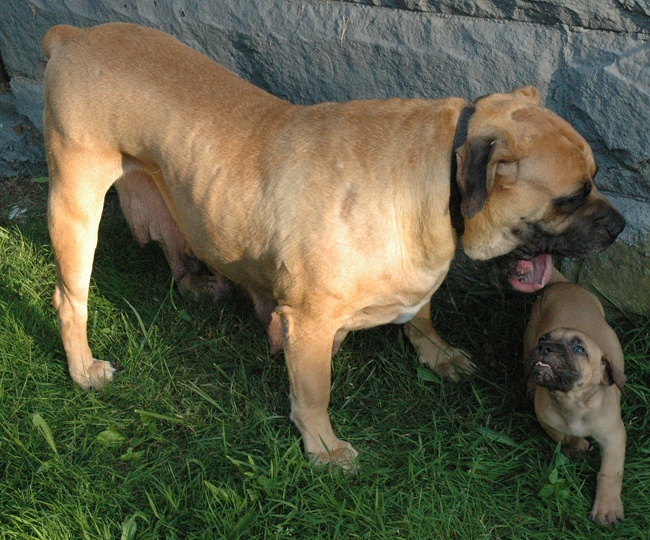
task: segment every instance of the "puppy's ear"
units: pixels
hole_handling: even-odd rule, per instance
[[[607,358],[603,357],[601,363],[603,367],[604,373],[604,383],[609,386],[615,384],[621,392],[623,389],[627,378],[622,371],[611,365],[610,361]]]
[[[462,216],[467,219],[472,217],[482,210],[497,179],[503,184],[515,181],[518,171],[518,162],[512,155],[505,140],[501,138],[478,137],[467,140],[456,152],[458,166],[457,171],[457,182],[462,195],[461,210]]]

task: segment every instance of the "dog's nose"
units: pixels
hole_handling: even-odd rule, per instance
[[[599,212],[600,215],[595,219],[595,223],[606,230],[612,241],[622,232],[626,224],[625,218],[616,210],[610,207]]]
[[[549,334],[545,334],[539,338],[537,350],[540,355],[547,355],[553,352],[554,348],[552,343],[548,341],[549,339]]]
[[[612,217],[606,227],[608,232],[612,238],[616,238],[623,230],[626,224],[626,220],[620,213],[616,212]]]

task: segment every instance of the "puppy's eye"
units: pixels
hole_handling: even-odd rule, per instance
[[[581,345],[575,345],[573,348],[573,352],[576,354],[580,355],[584,355],[586,351],[585,350]]]

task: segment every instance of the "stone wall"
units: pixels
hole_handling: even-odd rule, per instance
[[[170,33],[275,95],[300,103],[358,98],[462,96],[467,99],[532,83],[540,89],[544,104],[569,120],[590,141],[601,169],[596,182],[628,218],[628,226],[615,246],[602,255],[566,266],[568,272],[604,293],[622,307],[650,311],[650,123],[650,7],[647,0],[602,0],[596,3],[579,0],[367,0],[334,1],[282,0],[97,0],[69,0],[65,2],[0,0],[0,49],[10,80],[11,94],[0,94],[0,175],[43,168],[42,148],[33,141],[42,125],[42,80],[45,63],[40,42],[48,26],[64,23],[86,26],[112,21],[128,21],[155,27]],[[14,131],[3,128],[16,121],[29,138],[28,145]],[[7,119],[15,108],[18,120]]]

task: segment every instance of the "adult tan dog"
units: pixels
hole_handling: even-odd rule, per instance
[[[540,105],[537,89],[529,87],[481,98],[472,109],[463,99],[358,101],[297,107],[267,94],[162,32],[128,24],[109,24],[83,30],[68,26],[53,27],[44,37],[44,50],[49,59],[45,76],[45,138],[50,172],[49,227],[59,274],[54,300],[72,378],[83,387],[99,387],[114,376],[111,365],[93,358],[86,335],[88,288],[104,195],[115,182],[125,214],[137,240],[161,242],[176,280],[187,289],[211,288],[217,297],[231,279],[250,292],[275,350],[283,347],[290,379],[293,420],[302,434],[305,450],[315,461],[351,467],[357,452],[333,433],[328,414],[332,354],[349,331],[389,323],[410,323],[406,330],[422,361],[443,376],[474,368],[466,353],[443,342],[432,327],[429,300],[447,274],[461,230],[464,251],[475,259],[528,260],[510,265],[522,289],[540,288],[549,274],[548,255],[583,256],[606,248],[624,227],[624,220],[596,190],[592,181],[597,169],[589,145],[567,123]],[[194,275],[197,259],[212,271],[209,277]]]
[[[589,447],[587,436],[593,437],[601,448],[602,462],[598,475],[595,501],[590,517],[602,524],[613,524],[624,518],[624,510],[621,498],[626,439],[626,432],[621,418],[620,397],[625,382],[623,353],[617,336],[605,320],[603,307],[595,296],[579,286],[569,282],[555,269],[549,284],[535,304],[524,336],[524,359],[529,394],[534,396],[536,415],[540,423],[554,441],[560,442],[565,453],[573,454],[586,451]]]

